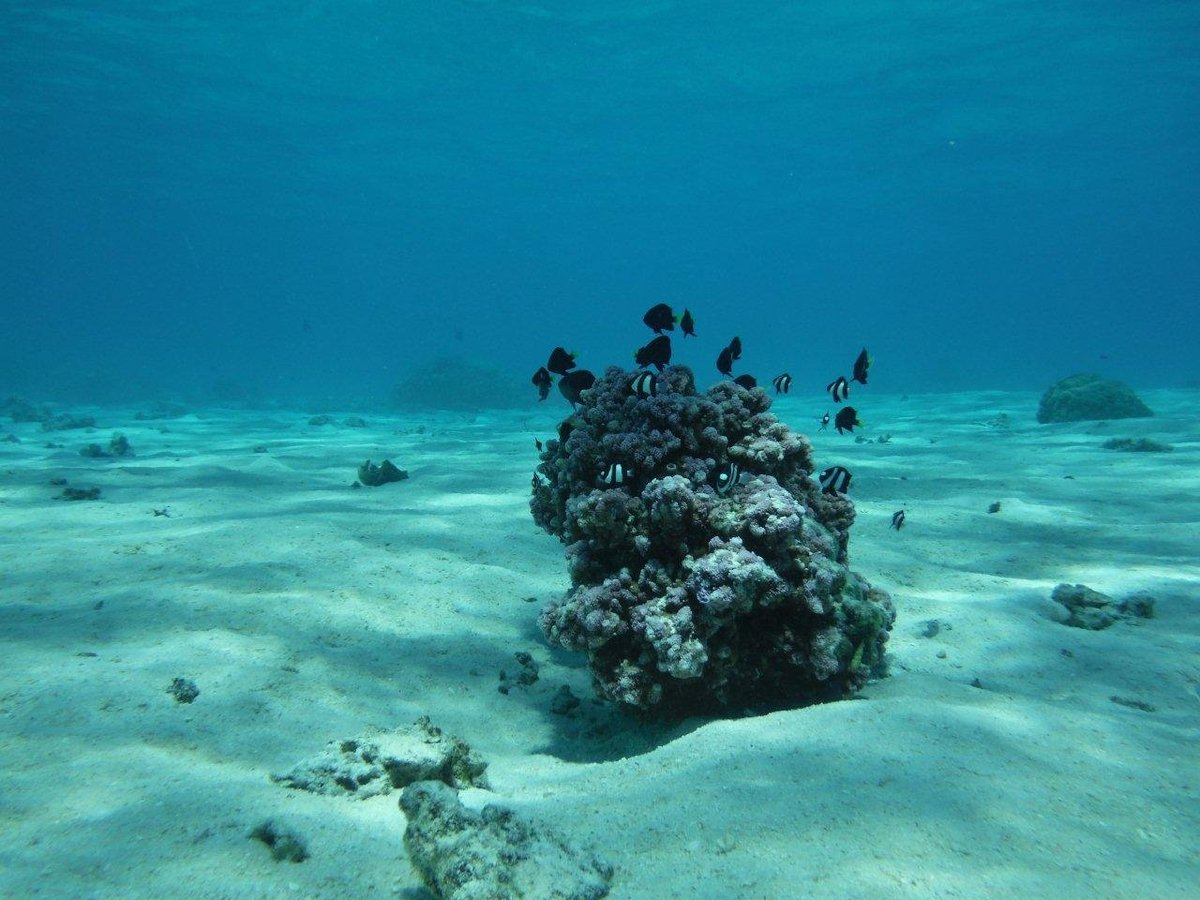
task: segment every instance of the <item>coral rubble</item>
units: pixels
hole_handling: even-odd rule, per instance
[[[1081,584],[1060,583],[1053,589],[1052,600],[1066,608],[1067,616],[1063,625],[1090,630],[1102,630],[1121,620],[1129,620],[1141,618],[1153,618],[1156,599],[1152,595],[1142,592],[1130,596],[1120,601]]]
[[[288,787],[320,794],[353,796],[361,799],[389,793],[418,781],[437,780],[456,788],[474,787],[487,788],[486,762],[464,741],[446,734],[426,717],[421,717],[414,725],[365,737],[337,740],[328,743],[322,753],[295,766],[289,771],[272,775],[272,780]]]
[[[440,781],[420,781],[405,788],[399,802],[408,822],[403,840],[411,861],[435,896],[449,900],[470,900],[474,898],[545,898],[549,900],[599,900],[607,895],[614,870],[607,863],[571,845],[565,837],[541,825],[523,820],[510,810],[490,805],[475,813],[461,805],[457,791]]]
[[[690,369],[674,365],[662,373],[656,395],[639,396],[629,388],[637,373],[611,368],[582,397],[582,409],[559,427],[559,437],[546,443],[534,478],[531,511],[537,524],[566,544],[572,588],[542,610],[539,623],[550,642],[586,653],[600,695],[640,710],[687,712],[729,709],[732,705],[791,706],[845,697],[885,670],[884,649],[895,615],[890,598],[848,569],[848,542],[855,506],[843,494],[823,492],[814,478],[811,445],[771,415],[766,391],[724,381],[699,394]]]

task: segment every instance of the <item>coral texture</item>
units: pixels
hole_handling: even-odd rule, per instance
[[[439,781],[419,781],[404,788],[399,803],[408,821],[403,840],[411,862],[435,896],[447,900],[600,900],[608,895],[614,869],[606,862],[572,845],[565,836],[541,824],[530,821],[505,808],[489,805],[477,813],[464,807],[454,789]]]
[[[1069,422],[1084,420],[1117,419],[1154,416],[1153,411],[1123,382],[1103,378],[1093,374],[1076,374],[1063,379],[1053,385],[1045,392],[1040,401],[1037,416],[1038,423]]]
[[[611,367],[582,398],[582,409],[560,426],[558,439],[547,442],[534,478],[531,512],[537,524],[564,542],[573,587],[543,609],[538,622],[551,643],[587,653],[597,690],[603,696],[638,709],[683,712],[718,710],[734,705],[791,706],[844,697],[884,670],[884,648],[895,614],[889,597],[847,568],[848,537],[855,507],[843,494],[823,493],[813,477],[811,445],[772,416],[768,394],[726,381],[698,394],[690,369],[674,365],[661,374],[656,396],[639,397],[629,388],[636,373]]]

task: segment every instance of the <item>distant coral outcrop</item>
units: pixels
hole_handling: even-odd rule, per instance
[[[1042,396],[1037,413],[1037,422],[1042,423],[1068,422],[1091,420],[1133,418],[1154,416],[1153,412],[1135,393],[1130,387],[1122,382],[1092,374],[1076,374],[1061,380],[1050,387]]]

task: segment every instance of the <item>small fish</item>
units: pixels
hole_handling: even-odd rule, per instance
[[[742,353],[742,342],[740,341],[740,337],[735,336],[730,343],[729,347],[734,361],[740,360]]]
[[[905,510],[900,510],[892,514],[890,527],[898,531],[903,527],[905,520]]]
[[[733,379],[735,383],[747,390],[757,387],[757,380],[752,376],[748,374],[743,374]]]
[[[737,463],[730,462],[715,471],[714,485],[718,494],[723,495],[727,494],[734,486],[738,484],[741,474],[741,470]]]
[[[820,426],[818,430],[821,431],[825,430],[829,424],[831,420],[830,414],[827,411],[820,420]]]
[[[845,494],[849,488],[852,477],[851,473],[843,466],[834,466],[821,471],[819,478],[819,483],[823,493],[830,493]]]
[[[624,485],[629,477],[633,475],[632,470],[626,468],[623,464],[614,462],[610,464],[601,477],[601,483],[607,486],[612,487]]]
[[[788,394],[793,380],[791,375],[786,372],[775,377],[772,381],[776,394]]]
[[[719,354],[716,361],[716,367],[721,374],[727,376],[732,376],[732,371],[733,355],[730,347],[726,347]]]
[[[631,394],[643,399],[649,397],[657,396],[658,392],[658,380],[657,376],[649,372],[642,372],[635,376],[630,383],[629,388]]]
[[[685,308],[679,324],[684,337],[691,336],[695,337],[694,326],[694,319],[689,310]]]
[[[530,382],[538,388],[539,398],[539,402],[544,401],[547,397],[553,382],[551,375],[546,367],[540,367],[534,374]]]
[[[596,380],[594,374],[590,370],[578,369],[566,373],[560,378],[559,387],[561,393],[572,405],[581,403],[581,392],[592,387]]]
[[[835,428],[840,435],[844,430],[852,433],[855,427],[862,427],[863,423],[858,420],[856,411],[854,407],[847,406],[842,408],[835,417],[834,422]]]
[[[868,378],[868,371],[873,361],[866,348],[863,348],[854,363],[852,379],[866,385]]]
[[[674,314],[670,306],[664,303],[659,303],[646,312],[643,318],[644,323],[656,333],[661,335],[665,331],[674,330],[675,326]]]
[[[564,375],[571,369],[575,368],[575,354],[567,352],[563,347],[560,346],[553,349],[545,368],[550,372],[555,374]]]
[[[841,403],[847,399],[849,395],[849,383],[844,376],[839,376],[827,386],[826,391],[830,393],[834,402]]]
[[[635,356],[635,361],[638,366],[654,365],[660,373],[671,360],[671,349],[670,338],[664,334],[652,340],[646,345],[636,351]]]
[[[557,432],[560,446],[565,444],[570,435],[576,426],[577,422],[576,418],[573,416],[562,421],[557,427]]]
[[[536,450],[540,453],[544,450],[543,444],[541,440],[535,437],[534,441]]]

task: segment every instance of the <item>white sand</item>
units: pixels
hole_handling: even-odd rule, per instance
[[[612,897],[1193,897],[1200,880],[1200,440],[1195,392],[1147,393],[1155,420],[1045,427],[1033,423],[1036,396],[1007,394],[862,398],[868,437],[891,432],[888,444],[861,444],[828,432],[814,435],[820,465],[848,464],[859,513],[851,544],[852,567],[894,595],[899,617],[890,646],[893,673],[854,701],[735,720],[650,729],[587,700],[573,720],[547,711],[560,684],[591,698],[583,657],[546,648],[535,625],[537,604],[568,585],[561,545],[535,528],[526,508],[535,436],[548,437],[565,407],[554,398],[524,414],[368,416],[368,429],[309,425],[307,413],[205,411],[175,421],[135,422],[132,410],[94,409],[100,430],[42,435],[34,425],[0,426],[23,441],[0,445],[0,896],[113,897],[424,896],[404,853],[398,794],[362,801],[288,791],[267,777],[319,751],[326,741],[408,723],[424,713],[485,755],[494,793],[468,792],[473,806],[499,799],[566,831],[616,864]],[[1116,597],[1144,588],[1159,597],[1157,619],[1091,632],[1065,627],[1048,594],[1058,581],[1082,582]],[[272,817],[306,835],[313,856],[302,864],[278,863],[246,833]],[[358,462],[387,456],[413,477],[378,489],[349,489]],[[526,649],[541,663],[541,682],[500,695],[496,676]],[[124,432],[138,455],[126,460],[84,460],[78,446]],[[1172,454],[1125,454],[1098,448],[1108,436],[1149,436],[1175,445]],[[824,409],[787,397],[775,412],[804,432]],[[61,502],[50,478],[104,489],[98,502]],[[165,693],[176,675],[194,679],[202,694],[187,706]],[[1151,713],[1112,703],[1113,694],[1154,705]],[[888,530],[892,511],[909,510],[903,532]],[[942,623],[936,637],[921,636],[928,619]],[[1003,412],[1012,427],[988,425]]]

